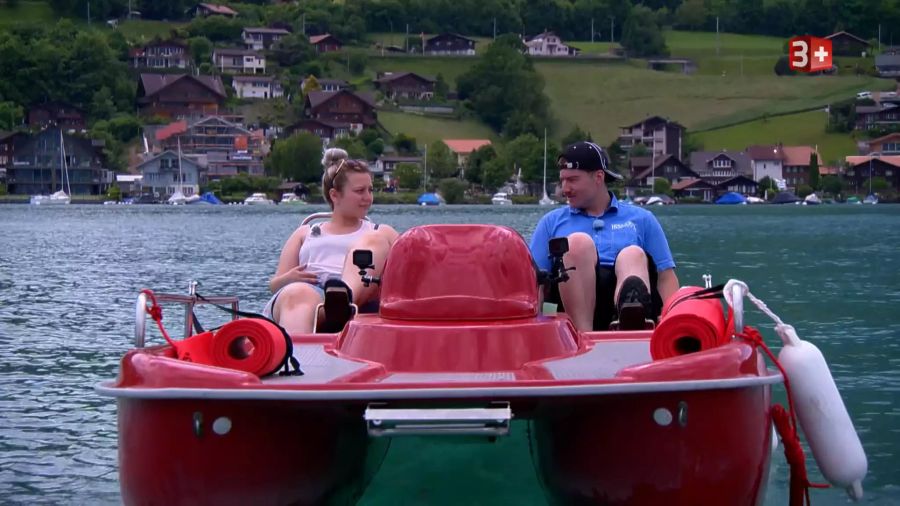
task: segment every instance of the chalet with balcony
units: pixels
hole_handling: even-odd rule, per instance
[[[645,168],[639,172],[633,172],[633,177],[626,183],[626,194],[632,196],[637,193],[638,188],[648,188],[652,189],[653,179],[666,179],[672,185],[680,181],[687,179],[699,179],[699,175],[689,167],[672,155],[668,155],[656,160],[656,164]]]
[[[868,41],[850,33],[845,31],[839,31],[824,38],[832,42],[832,53],[836,56],[844,56],[859,57],[870,51],[870,45]]]
[[[434,97],[435,84],[435,80],[412,72],[386,72],[379,75],[374,82],[375,86],[390,100],[430,100]]]
[[[206,17],[216,15],[224,16],[230,18],[234,18],[238,16],[238,12],[224,5],[209,3],[199,3],[187,11],[191,17]]]
[[[424,46],[424,53],[428,55],[443,55],[474,56],[476,53],[476,41],[458,34],[452,33],[442,33],[426,39]]]
[[[284,91],[279,81],[273,77],[269,76],[234,76],[232,80],[232,86],[235,91],[235,97],[244,98],[267,99],[281,97],[284,95]]]
[[[523,42],[525,46],[525,53],[532,56],[562,57],[567,56],[574,56],[578,54],[578,50],[563,43],[562,39],[558,35],[551,31],[544,31],[543,33],[530,37],[524,39]]]
[[[266,59],[264,55],[258,51],[236,48],[217,48],[213,50],[212,59],[215,66],[223,73],[242,74],[265,74],[266,70]]]
[[[192,66],[192,62],[187,45],[178,41],[156,41],[144,46],[140,46],[129,49],[129,66],[133,68],[142,69],[166,69],[175,68],[186,69]]]
[[[340,51],[343,47],[342,42],[336,37],[330,34],[324,34],[320,35],[314,35],[309,37],[309,41],[315,48],[318,54]]]
[[[675,122],[659,116],[652,116],[640,122],[627,126],[622,127],[618,142],[621,148],[627,151],[637,144],[644,144],[657,159],[661,159],[667,155],[671,155],[680,160],[682,156],[682,144],[685,127]]]
[[[142,73],[138,84],[137,101],[140,114],[147,116],[160,116],[173,119],[186,118],[194,119],[203,116],[218,114],[223,106],[227,95],[221,80],[216,76],[181,74],[162,74]]]
[[[845,158],[847,169],[844,174],[844,178],[851,186],[856,193],[868,193],[871,178],[881,177],[885,179],[894,191],[900,191],[900,155],[889,155],[883,156],[867,155],[865,156],[849,156]]]
[[[304,115],[308,118],[326,121],[347,126],[350,131],[358,133],[366,127],[375,126],[377,118],[374,99],[368,93],[360,93],[343,90],[335,92],[314,91],[306,95],[304,105]]]
[[[50,194],[63,188],[64,174],[68,172],[68,184],[72,195],[96,195],[105,192],[112,180],[111,172],[105,168],[106,161],[102,151],[103,143],[79,136],[63,133],[62,137],[65,150],[60,147],[60,131],[58,127],[45,129],[35,134],[14,134],[11,143],[6,142],[7,174],[7,188],[9,193],[21,195]]]
[[[242,38],[246,49],[256,51],[267,50],[284,37],[291,34],[288,30],[281,28],[253,27],[249,27],[243,29]]]
[[[170,151],[177,152],[180,147],[183,155],[190,156],[204,169],[208,178],[214,180],[239,174],[263,175],[263,160],[266,149],[265,138],[258,132],[253,132],[241,126],[216,116],[209,116],[190,122],[182,120],[153,131],[153,144],[155,152]]]
[[[34,129],[41,129],[58,126],[67,131],[83,131],[87,128],[86,115],[84,109],[60,102],[47,102],[49,103],[35,104],[28,108],[27,121],[28,126]]]

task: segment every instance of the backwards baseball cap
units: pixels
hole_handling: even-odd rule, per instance
[[[606,180],[615,179],[623,179],[622,175],[612,170],[607,156],[604,150],[595,143],[586,141],[580,141],[568,146],[558,158],[557,162],[559,169],[575,169],[587,171],[603,170],[607,176]]]

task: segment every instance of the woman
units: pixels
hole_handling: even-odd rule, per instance
[[[371,174],[366,162],[349,159],[347,152],[339,148],[326,149],[322,162],[325,169],[322,181],[323,196],[332,209],[332,216],[326,223],[300,226],[288,239],[282,249],[276,273],[268,284],[274,295],[264,310],[290,334],[313,332],[314,315],[318,304],[325,302],[324,316],[327,326],[322,330],[339,331],[349,316],[349,305],[351,301],[359,306],[377,299],[379,286],[373,283],[367,287],[363,284],[357,267],[352,264],[352,250],[365,249],[373,252],[374,276],[380,275],[390,247],[399,234],[387,225],[376,225],[364,219],[373,201],[373,184]]]

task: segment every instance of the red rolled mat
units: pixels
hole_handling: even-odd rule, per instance
[[[244,371],[262,376],[275,372],[284,362],[287,351],[287,344],[281,330],[270,322],[259,319],[239,319],[227,323],[214,333],[205,332],[176,343],[177,356],[180,359],[202,364]]]
[[[709,349],[725,344],[728,338],[727,326],[721,302],[717,299],[691,299],[685,297],[703,289],[699,287],[688,286],[680,288],[664,305],[660,320],[651,337],[650,348],[652,359],[658,360]]]

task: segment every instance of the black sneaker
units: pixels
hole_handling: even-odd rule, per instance
[[[353,315],[352,304],[352,291],[343,280],[336,278],[329,278],[324,284],[324,305],[325,321],[320,327],[322,333],[333,333],[340,332]]]
[[[636,276],[630,276],[623,282],[616,305],[618,317],[618,330],[642,330],[646,328],[646,319],[652,314],[651,307],[651,296],[647,287],[643,280]]]

